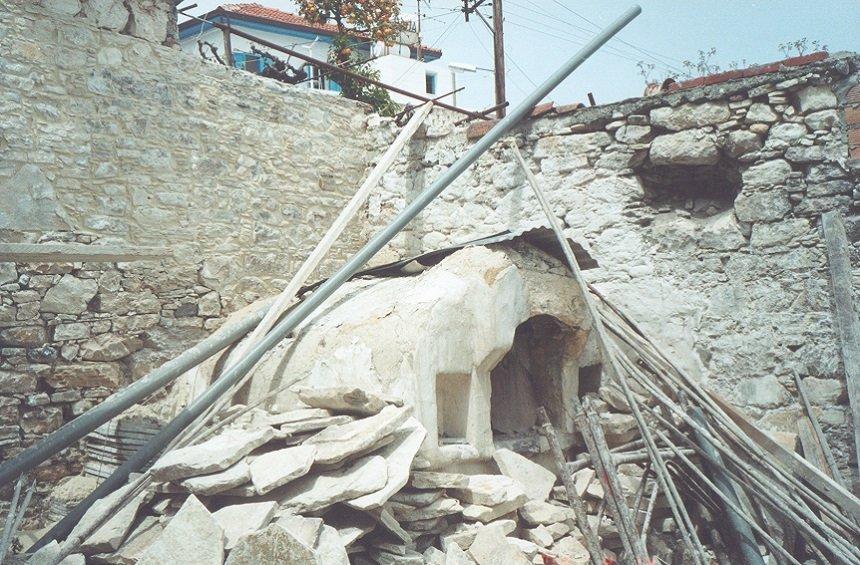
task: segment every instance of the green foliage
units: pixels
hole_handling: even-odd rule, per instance
[[[347,98],[367,103],[379,114],[385,116],[393,116],[401,110],[400,106],[391,99],[386,89],[335,71],[330,74],[330,78],[339,84],[341,88],[341,95]],[[335,39],[329,54],[329,62],[341,68],[349,67],[352,72],[368,78],[376,80],[380,80],[380,73],[370,65],[368,61],[362,62],[358,50],[352,49],[352,40],[344,35],[338,35]]]

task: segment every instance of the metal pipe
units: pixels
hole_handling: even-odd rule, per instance
[[[425,208],[486,151],[531,112],[532,108],[609,39],[642,12],[638,5],[626,11],[620,18],[596,36],[478,141],[429,187],[425,190],[342,266],[336,273],[293,309],[255,346],[233,365],[214,383],[184,409],[154,437],[134,454],[36,543],[35,548],[41,547],[53,539],[65,538],[93,503],[123,485],[130,474],[141,469],[160,453],[164,446],[168,444],[233,385],[254,367],[266,352],[281,341],[306,319]]]
[[[699,430],[694,428],[693,432],[696,442],[701,448],[705,456],[705,466],[712,478],[714,485],[736,506],[740,508],[741,504],[733,483],[723,469],[724,465],[721,456],[709,439],[702,434]],[[728,523],[738,542],[745,565],[764,565],[764,561],[759,551],[759,547],[748,522],[726,504],[723,505],[728,518]],[[695,406],[689,409],[690,417],[702,427],[706,427],[707,423],[702,410]]]
[[[18,478],[63,449],[71,445],[114,417],[174,380],[188,370],[199,364],[219,351],[239,340],[259,323],[268,308],[262,308],[261,310],[217,331],[177,357],[165,363],[144,377],[112,395],[101,403],[42,439],[13,458],[0,464],[0,487]]]

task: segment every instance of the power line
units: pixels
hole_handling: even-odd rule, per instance
[[[467,26],[474,36],[477,42],[487,55],[492,59],[493,57],[488,48],[482,42],[478,33],[474,29],[472,25]],[[515,88],[520,91],[524,95],[529,94],[515,81],[511,79],[511,82]],[[517,64],[510,60],[521,73],[528,78],[519,67]]]
[[[551,37],[577,45],[583,45],[583,42],[575,41],[569,38],[549,33],[544,30],[541,30],[511,21],[511,24],[546,36]],[[634,62],[640,62],[636,59],[616,52],[608,51],[602,51],[607,54],[611,55]]]
[[[441,34],[437,38],[434,42],[429,45],[430,49],[434,47],[442,41],[450,32],[458,22],[459,18],[455,15]],[[416,59],[394,82],[396,84],[405,76],[413,70],[420,60]],[[419,42],[422,40],[419,36]]]
[[[646,49],[638,46],[617,36],[613,39],[631,47],[636,50],[656,60],[655,54],[656,55],[662,58],[682,62],[681,60]],[[552,0],[553,2],[572,14],[595,27],[598,31],[602,28],[598,24],[557,0]],[[662,63],[666,64],[664,60]]]

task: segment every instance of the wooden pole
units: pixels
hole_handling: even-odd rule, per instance
[[[814,438],[817,445],[816,451],[819,451],[822,458],[823,465],[818,466],[823,470],[829,469],[830,476],[838,483],[847,488],[847,484],[839,469],[822,429],[813,412],[805,387],[799,374],[795,373],[794,375],[799,397],[810,428],[811,434],[808,439]],[[806,445],[804,445],[804,454],[806,454]],[[803,440],[803,433],[801,437]]]
[[[228,17],[226,27],[222,28],[223,39],[224,47],[224,61],[227,66],[232,68],[234,65],[234,61],[232,49],[230,23]]]
[[[841,347],[841,351],[852,417],[855,447],[855,464],[860,457],[860,322],[855,308],[852,281],[852,273],[849,253],[850,247],[842,219],[838,211],[831,211],[822,215],[821,221],[827,253],[833,295],[836,327]],[[855,466],[855,480],[860,480],[860,470]]]
[[[587,548],[593,565],[602,565],[603,557],[598,538],[596,534],[589,525],[584,505],[576,490],[572,475],[565,460],[556,432],[549,419],[545,409],[541,406],[538,410],[538,420],[541,426],[541,432],[547,439],[556,467],[566,491],[568,502],[574,511],[577,524],[585,539]]]
[[[503,17],[502,0],[493,0],[492,4],[493,14],[493,30],[495,93],[495,102],[498,107],[497,116],[500,119],[506,115],[505,106],[498,106],[506,102],[505,71],[504,38],[503,33]]]

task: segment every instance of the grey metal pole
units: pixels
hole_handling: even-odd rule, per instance
[[[693,431],[696,442],[701,448],[706,457],[705,465],[709,472],[716,487],[740,509],[741,504],[732,481],[723,470],[724,464],[719,453],[709,439],[695,428]],[[764,561],[759,551],[758,544],[749,523],[728,506],[724,505],[730,528],[736,536],[745,565],[764,565]],[[707,427],[707,423],[700,407],[690,407],[690,417],[703,427]]]
[[[165,363],[141,379],[114,394],[101,403],[42,439],[13,458],[0,464],[0,486],[5,485],[45,461],[58,452],[74,443],[125,410],[171,382],[187,371],[226,347],[239,340],[259,323],[267,309],[263,307],[261,310],[217,331],[177,357]]]
[[[185,408],[154,437],[133,455],[36,543],[35,550],[52,540],[65,537],[93,503],[123,485],[130,474],[141,469],[236,382],[252,369],[268,350],[281,341],[335,292],[473,163],[497,141],[505,135],[533,109],[554,88],[621,29],[641,13],[641,8],[637,5],[628,10],[612,24],[596,36],[478,141],[429,187],[425,190],[322,285],[286,315],[259,343],[240,359],[203,393]]]

